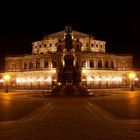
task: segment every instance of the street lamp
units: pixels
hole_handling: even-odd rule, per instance
[[[8,83],[10,79],[10,76],[8,74],[4,75],[3,79],[4,77],[5,87],[5,93],[8,93]]]
[[[131,86],[131,91],[134,91],[134,80],[136,76],[137,75],[133,72],[132,72],[130,73],[129,74],[129,78],[131,81],[131,85],[130,88]]]

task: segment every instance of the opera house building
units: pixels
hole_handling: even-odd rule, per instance
[[[40,41],[32,42],[32,54],[16,55],[9,55],[5,57],[5,73],[0,73],[2,77],[6,72],[10,77],[8,80],[8,86],[12,88],[25,89],[46,89],[55,85],[75,85],[79,84],[89,88],[111,88],[126,87],[130,85],[130,80],[129,76],[128,76],[132,69],[132,61],[133,57],[132,55],[107,53],[106,50],[106,42],[104,41],[98,40],[92,35],[87,34],[73,30],[72,30],[70,26],[66,26],[64,30],[62,31],[46,35]],[[5,80],[1,79],[1,84]],[[136,77],[135,80],[139,80]]]

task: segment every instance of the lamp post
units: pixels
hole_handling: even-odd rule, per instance
[[[134,80],[136,76],[137,75],[133,72],[131,72],[130,74],[129,72],[129,77],[131,81],[131,86],[130,84],[131,91],[134,91]]]
[[[5,93],[8,93],[8,83],[10,79],[10,76],[8,74],[4,75],[3,79],[4,77],[5,87]]]

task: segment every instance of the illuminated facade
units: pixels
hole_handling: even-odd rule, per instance
[[[9,86],[16,88],[22,88],[26,89],[30,88],[35,89],[44,89],[52,86],[52,83],[62,82],[63,77],[59,76],[66,65],[66,55],[70,54],[73,58],[73,66],[75,71],[78,70],[78,74],[79,78],[78,83],[88,87],[97,88],[104,88],[121,87],[128,86],[130,84],[128,75],[132,67],[132,55],[118,55],[106,53],[106,45],[105,47],[106,42],[98,40],[93,36],[83,33],[72,30],[70,27],[66,27],[64,31],[57,32],[49,35],[44,36],[41,41],[37,41],[32,43],[32,54],[28,54],[17,56],[8,56],[5,58],[6,62],[5,67],[6,71],[11,77],[9,82]],[[68,28],[70,28],[69,34],[71,38],[71,43],[72,47],[67,49],[66,41]],[[65,84],[74,84],[72,80],[70,82],[65,80]]]

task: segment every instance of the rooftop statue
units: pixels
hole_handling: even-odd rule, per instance
[[[68,34],[72,33],[71,27],[72,28],[70,25],[66,25],[68,26],[65,26],[65,33]]]
[[[66,32],[65,41],[65,48],[66,48],[68,52],[73,48],[72,43],[72,37],[71,32],[72,34],[71,25],[70,27],[69,25],[65,27],[65,34]]]

